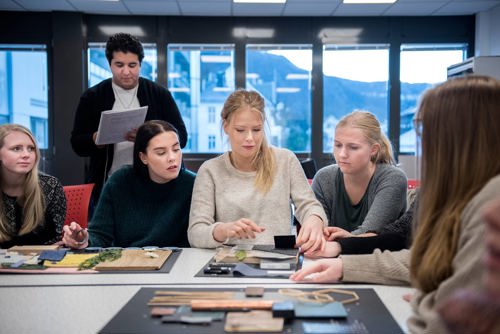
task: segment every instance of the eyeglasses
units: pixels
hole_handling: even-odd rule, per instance
[[[421,138],[423,125],[423,120],[421,118],[417,117],[416,116],[413,120],[413,125],[416,132],[416,135]]]

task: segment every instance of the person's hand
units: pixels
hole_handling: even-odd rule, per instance
[[[403,300],[404,300],[409,303],[410,303],[413,297],[413,294],[411,293],[407,293],[409,294],[405,294],[402,296]]]
[[[125,138],[128,141],[135,142],[136,135],[137,131],[137,128],[133,128],[133,129],[126,133]]]
[[[326,258],[330,258],[337,257],[341,252],[341,247],[339,243],[335,241],[327,241],[323,250],[311,251],[306,254],[305,255],[309,258],[319,258],[323,257]]]
[[[317,215],[313,215],[306,219],[302,225],[298,236],[297,237],[296,243],[306,255],[310,254],[311,252],[318,251],[322,251],[324,247],[326,241],[323,235],[323,222]]]
[[[92,138],[95,145],[99,148],[101,148],[105,146],[106,145],[98,145],[96,144],[97,132],[94,132]]]
[[[88,233],[87,229],[83,229],[79,224],[75,222],[71,222],[70,224],[63,227],[63,237],[62,242],[68,247],[75,249],[82,249],[88,247]]]
[[[342,278],[343,272],[343,266],[341,257],[334,259],[326,259],[318,260],[302,269],[296,272],[289,277],[293,281],[297,282],[316,283],[333,283],[337,282]]]
[[[229,238],[242,239],[253,239],[256,237],[256,233],[261,233],[266,229],[259,226],[251,220],[246,218],[242,218],[236,221],[218,224],[213,231],[213,236],[216,241],[222,242]]]
[[[436,306],[437,311],[448,330],[448,333],[460,334],[479,333],[498,333],[500,323],[498,315],[500,314],[500,304],[495,296],[487,291],[475,289],[458,289],[449,297],[443,302]]]
[[[330,226],[326,227],[325,227],[323,232],[325,236],[326,240],[331,241],[336,240],[342,238],[351,237],[355,236],[354,235],[347,231],[339,227]]]

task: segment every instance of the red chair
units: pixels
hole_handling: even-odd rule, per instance
[[[67,209],[66,214],[65,225],[69,225],[73,221],[77,222],[82,228],[86,228],[88,224],[88,212],[91,195],[94,185],[93,183],[89,184],[73,185],[63,187],[66,198],[67,204]]]
[[[419,187],[420,187],[420,180],[414,179],[408,179],[408,189],[415,189]]]

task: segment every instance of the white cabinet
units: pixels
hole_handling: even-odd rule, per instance
[[[453,77],[462,76],[469,74],[473,74],[488,75],[500,80],[500,56],[481,56],[470,58],[461,63],[457,64],[451,65],[447,68],[447,78]]]

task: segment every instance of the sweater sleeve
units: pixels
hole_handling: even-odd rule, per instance
[[[344,238],[337,240],[341,247],[341,254],[370,254],[376,249],[394,251],[398,251],[407,247],[407,236],[394,232],[387,232],[379,235],[367,237],[354,237]]]
[[[336,173],[335,172],[334,166],[328,166],[319,170],[316,174],[313,180],[312,184],[312,188],[314,193],[316,197],[323,207],[325,213],[327,218],[326,225],[330,225],[330,221],[333,215],[333,210],[332,206],[334,193],[336,193],[335,186],[335,182],[334,182]]]
[[[215,181],[206,164],[203,164],[200,168],[196,177],[194,185],[190,212],[188,234],[188,239],[191,247],[206,248],[215,248],[223,244],[216,241],[213,237],[213,230],[218,223],[215,222]]]
[[[392,166],[384,166],[384,169],[376,182],[374,197],[373,201],[363,222],[357,229],[350,233],[357,235],[368,232],[373,232],[378,233],[383,226],[394,221],[404,213],[406,209],[406,202],[407,180],[406,176],[403,171],[396,167]],[[381,165],[376,168],[382,168]]]
[[[74,151],[77,155],[84,157],[93,156],[97,154],[101,149],[96,146],[93,139],[93,133],[97,131],[99,123],[99,119],[96,120],[96,113],[100,115],[100,111],[106,110],[103,108],[96,111],[95,101],[96,99],[95,94],[89,90],[81,95],[75,115],[73,129],[71,135],[71,144]]]
[[[368,237],[356,237],[344,238],[337,240],[341,247],[342,254],[367,254],[371,253],[376,249],[393,251],[397,251],[402,249],[409,248],[411,237],[413,216],[418,202],[418,196],[412,203],[409,209],[399,218],[393,222],[390,223],[383,226],[379,235]]]
[[[405,237],[408,245],[411,240],[411,236],[413,225],[413,218],[419,201],[418,196],[412,202],[410,206],[406,212],[400,217],[396,220],[390,223],[383,226],[380,231],[380,234],[389,233],[397,233]]]
[[[409,271],[410,257],[410,251],[405,249],[397,252],[386,251],[382,252],[377,249],[372,254],[360,255],[347,255],[341,256],[343,263],[343,276],[342,280],[345,282],[359,282],[379,284],[390,285],[410,285],[410,275]]]
[[[344,238],[337,240],[341,246],[342,254],[367,254],[372,252],[377,248],[383,251],[385,250],[396,251],[406,248],[410,245],[413,218],[414,212],[418,202],[418,197],[416,198],[403,216],[391,223],[384,226],[381,230],[379,235],[371,237],[358,237]]]
[[[61,240],[63,226],[65,221],[66,213],[66,198],[64,192],[63,187],[59,180],[54,177],[49,176],[49,181],[47,182],[50,189],[50,192],[46,194],[47,204],[45,214],[45,224],[48,226],[53,227],[53,230],[47,232],[50,239],[45,241],[45,244],[52,244]]]

